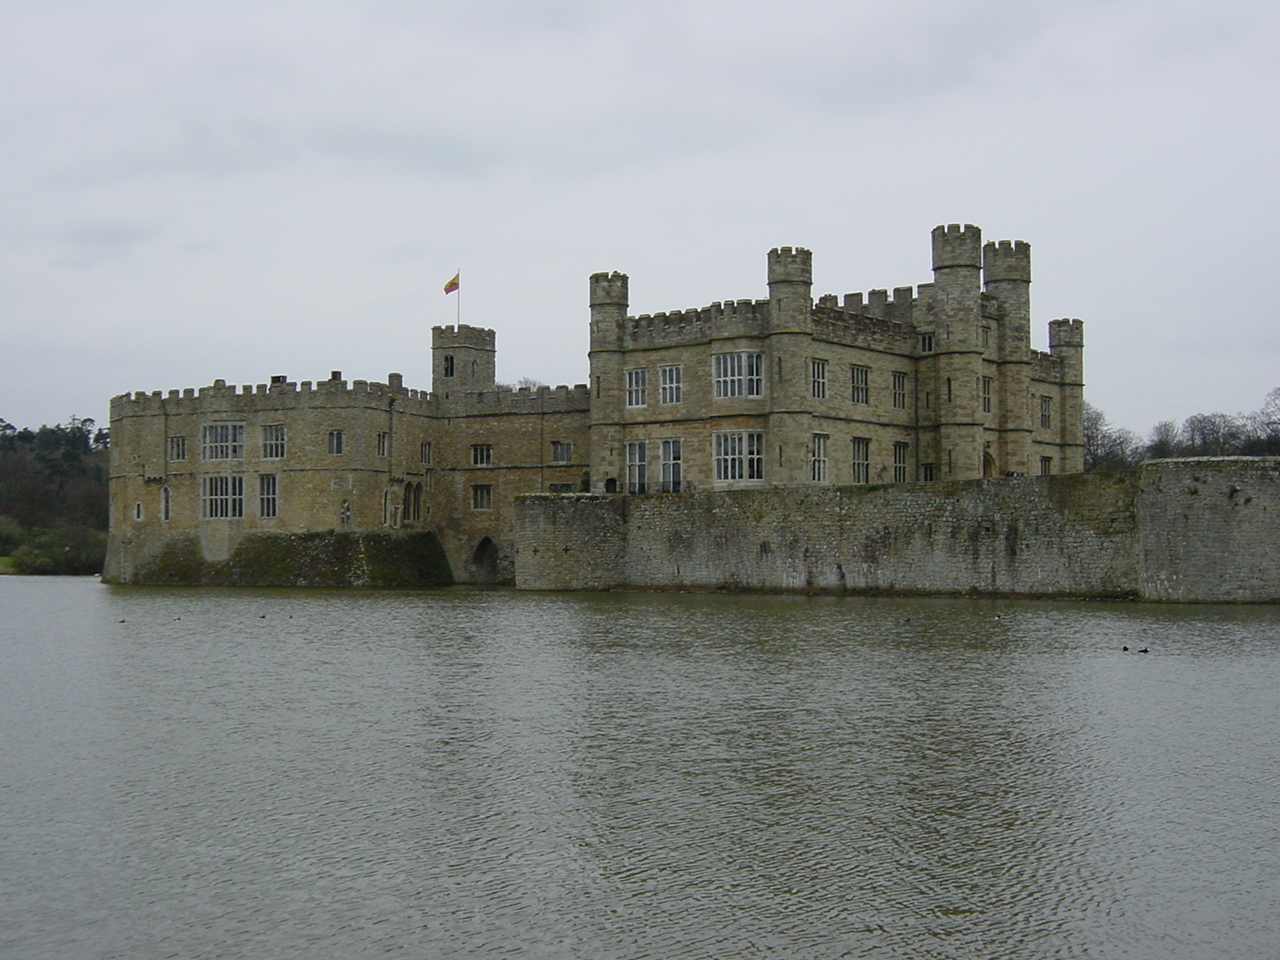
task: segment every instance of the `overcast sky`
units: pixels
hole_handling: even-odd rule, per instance
[[[380,380],[397,370],[411,387],[430,387],[430,326],[455,321],[457,302],[441,286],[461,267],[461,320],[498,331],[498,379],[574,383],[587,380],[587,276],[606,269],[630,274],[632,314],[766,296],[765,253],[775,245],[813,249],[816,296],[930,281],[929,230],[938,223],[975,222],[989,239],[1025,239],[1033,245],[1033,344],[1045,349],[1048,319],[1077,316],[1086,322],[1086,396],[1115,423],[1145,435],[1154,422],[1202,412],[1254,410],[1280,381],[1280,5],[1272,0],[930,0],[742,2],[572,0],[99,2],[0,0],[0,417],[22,427],[88,416],[105,423],[110,396],[129,391],[328,376]]]

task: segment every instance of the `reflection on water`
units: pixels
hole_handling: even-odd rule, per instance
[[[0,734],[0,957],[276,957],[815,958],[1274,957],[1280,940],[1280,822],[1272,805],[1280,774],[1280,609],[972,601],[624,594],[533,595],[504,592],[393,593],[109,588],[87,580],[0,577]]]

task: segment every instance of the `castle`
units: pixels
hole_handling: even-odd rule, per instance
[[[511,389],[496,385],[494,331],[460,324],[433,328],[432,391],[410,389],[395,372],[383,383],[343,380],[340,371],[313,383],[274,376],[265,384],[122,394],[111,401],[111,530],[105,579],[117,582],[218,582],[216,571],[253,543],[303,544],[313,534],[405,540],[413,533],[434,537],[455,582],[506,582],[515,579],[515,497],[528,493],[671,494],[739,489],[893,484],[1078,472],[1082,462],[1083,330],[1079,320],[1050,321],[1048,354],[1030,348],[1030,247],[1022,241],[982,242],[978,227],[952,224],[932,232],[933,281],[917,286],[813,299],[811,252],[786,246],[768,253],[768,297],[655,315],[629,316],[627,275],[603,272],[590,277],[590,373],[586,385]],[[348,569],[341,580],[367,582]]]

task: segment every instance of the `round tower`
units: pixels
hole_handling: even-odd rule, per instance
[[[627,275],[619,272],[607,273],[594,273],[589,279],[590,329],[590,349],[615,349],[620,346],[623,327],[629,304],[629,280]]]

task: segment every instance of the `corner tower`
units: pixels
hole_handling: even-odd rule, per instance
[[[590,328],[589,377],[590,409],[591,487],[596,493],[617,488],[625,476],[622,436],[623,391],[627,312],[629,305],[629,282],[626,273],[594,273],[589,280]]]
[[[936,309],[937,381],[935,387],[939,402],[938,429],[938,453],[944,479],[976,479],[984,476],[983,420],[978,392],[982,374],[982,349],[980,344],[982,243],[980,229],[972,224],[936,226],[932,232],[932,253]]]
[[[1032,414],[1027,398],[1030,394],[1031,369],[1030,318],[1031,247],[1024,241],[1003,241],[985,243],[983,250],[983,293],[998,300],[997,336],[994,344],[999,383],[997,428],[999,432],[998,473],[1031,474]]]

